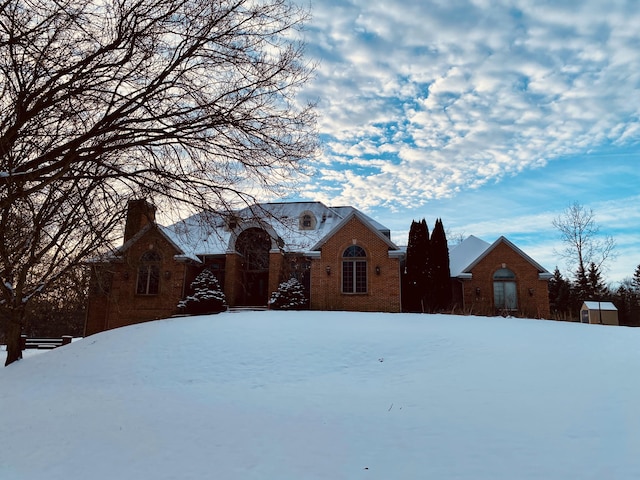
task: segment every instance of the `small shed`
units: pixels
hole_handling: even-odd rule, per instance
[[[580,312],[580,318],[582,323],[613,325],[619,325],[617,309],[614,304],[610,302],[590,301],[585,301],[582,306]]]

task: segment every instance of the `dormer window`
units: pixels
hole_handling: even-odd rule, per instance
[[[311,230],[315,229],[316,223],[316,219],[314,215],[309,211],[305,211],[300,215],[299,222],[299,226],[300,230]]]
[[[238,226],[239,220],[235,215],[231,215],[226,219],[227,227],[230,230],[235,230]]]

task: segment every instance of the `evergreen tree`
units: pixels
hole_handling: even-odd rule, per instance
[[[550,310],[556,319],[566,319],[570,318],[570,313],[571,287],[569,282],[563,278],[563,277],[557,266],[556,267],[552,277],[549,282],[549,296]]]
[[[269,301],[270,308],[280,310],[299,310],[307,307],[308,302],[305,290],[302,284],[297,279],[293,277],[287,281],[280,284],[277,291],[273,293]]]
[[[632,281],[633,287],[636,292],[640,294],[640,265],[638,265],[635,270],[633,276]]]
[[[640,264],[635,270],[632,277],[624,279],[619,287],[613,295],[613,301],[618,309],[618,313],[620,325],[635,326],[640,326]]]
[[[437,219],[435,225],[431,238],[430,245],[430,275],[431,291],[430,306],[432,311],[441,311],[450,307],[452,300],[452,294],[449,261],[449,253],[445,230],[441,219]]]
[[[606,287],[602,282],[601,274],[600,270],[597,265],[593,261],[589,265],[589,269],[587,275],[588,282],[590,294],[592,299],[602,300],[608,293]]]
[[[612,299],[618,311],[619,324],[629,326],[640,326],[640,294],[634,285],[634,279],[630,278],[626,278],[613,295]]]
[[[410,228],[405,265],[405,271],[403,277],[403,284],[402,299],[403,311],[410,312],[421,312],[425,311],[425,297],[429,288],[429,234],[428,227],[424,219],[419,222],[413,221]]]
[[[206,269],[199,274],[191,284],[191,288],[194,293],[178,303],[178,308],[190,314],[196,314],[217,313],[225,310],[227,306],[225,296],[221,289],[218,280],[210,270]]]
[[[578,269],[576,272],[576,276],[574,284],[574,295],[580,304],[585,301],[592,299],[592,292],[590,284],[587,273],[583,265],[579,265]]]

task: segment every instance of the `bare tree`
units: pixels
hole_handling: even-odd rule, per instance
[[[167,207],[224,211],[252,201],[254,193],[267,189],[277,194],[292,183],[301,171],[300,161],[316,153],[314,106],[298,104],[296,94],[312,72],[305,60],[299,34],[308,14],[287,0],[0,0],[0,318],[5,324],[8,352],[6,365],[20,358],[19,338],[27,302],[75,266],[110,247],[123,218],[127,200],[141,195]]]
[[[569,267],[575,274],[588,272],[589,265],[593,263],[595,269],[602,270],[603,266],[608,259],[612,258],[614,254],[615,242],[611,235],[600,235],[600,230],[595,221],[595,216],[593,210],[587,208],[575,201],[573,204],[566,208],[560,216],[553,220],[552,224],[560,233],[561,239],[565,246],[558,254],[566,259]]]

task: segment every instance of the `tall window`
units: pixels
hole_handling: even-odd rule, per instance
[[[493,277],[494,295],[494,304],[497,309],[512,310],[517,310],[517,291],[514,272],[506,268],[503,268],[496,271]]]
[[[362,247],[353,245],[345,250],[343,254],[342,271],[342,289],[343,293],[367,293],[367,268],[366,253]]]
[[[161,258],[159,254],[153,251],[147,251],[142,255],[138,271],[137,286],[136,293],[143,295],[155,295],[159,293],[160,268]]]

